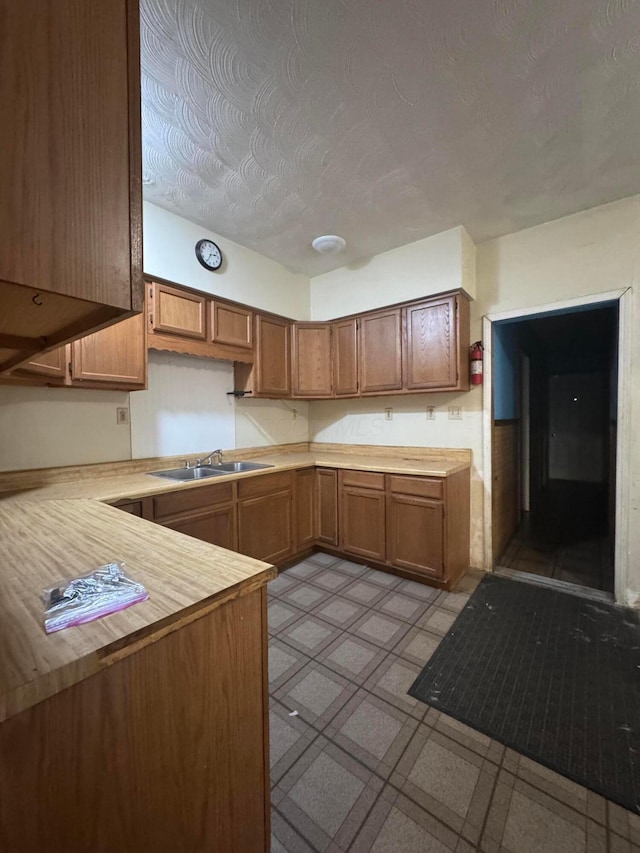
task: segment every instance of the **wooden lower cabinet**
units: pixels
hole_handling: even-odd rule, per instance
[[[294,541],[293,530],[293,475],[289,472],[285,472],[245,479],[238,483],[238,549],[240,553],[271,563],[278,563],[287,559],[293,552]]]
[[[316,480],[314,467],[295,471],[294,505],[295,527],[295,535],[294,550],[297,552],[313,546],[316,535],[316,499],[315,488]]]
[[[202,514],[198,514],[163,523],[162,525],[201,540],[233,551],[237,550],[237,540],[234,508],[232,503],[212,508],[212,509]]]
[[[343,552],[384,563],[386,554],[385,529],[385,491],[348,485],[345,481],[345,472],[341,472],[340,507],[340,531],[339,544]]]
[[[0,724],[0,832],[3,850],[19,853],[48,850],[83,851],[153,851],[157,853],[215,850],[227,853],[264,853],[269,850],[270,826],[269,808],[266,586],[229,601],[162,636],[130,652],[119,650],[120,659],[100,671]]]
[[[316,481],[316,538],[318,542],[333,546],[338,546],[338,484],[337,471],[332,469],[318,468],[315,473]]]
[[[389,494],[387,498],[386,513],[386,557],[390,565],[441,578],[443,570],[443,503],[411,495]]]

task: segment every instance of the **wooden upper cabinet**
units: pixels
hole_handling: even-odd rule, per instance
[[[12,117],[3,129],[3,154],[0,158],[0,230],[3,246],[0,256],[0,369],[7,369],[38,352],[85,334],[122,315],[143,309],[142,271],[139,12],[137,0],[46,0],[2,3],[0,34],[0,101],[4,114]]]
[[[68,346],[64,345],[39,356],[19,366],[13,373],[16,377],[32,375],[45,378],[47,383],[51,381],[62,384],[65,381],[67,373],[67,367],[69,359]]]
[[[358,341],[357,318],[332,322],[333,387],[335,397],[346,396],[354,396],[358,394]]]
[[[166,334],[205,340],[207,336],[206,317],[207,300],[205,295],[201,295],[163,284],[154,282],[151,286],[151,298],[149,310],[149,325],[151,331]]]
[[[274,317],[258,314],[256,318],[256,348],[255,382],[254,393],[264,396],[287,397],[291,395],[290,329],[290,322]]]
[[[377,393],[402,389],[402,357],[401,308],[394,308],[360,316],[359,322],[359,354],[360,394]]]
[[[293,380],[293,395],[299,397],[317,397],[324,398],[332,396],[331,339],[331,323],[295,323],[293,327],[292,352]]]
[[[404,352],[404,372],[405,386],[408,390],[455,389],[460,387],[460,372],[468,360],[468,332],[465,340],[461,340],[461,325],[459,321],[459,311],[469,307],[466,298],[452,295],[441,298],[435,298],[419,304],[407,306],[404,310],[406,341]],[[468,314],[466,326],[468,330]]]
[[[144,387],[146,383],[146,346],[144,324],[144,316],[140,314],[117,323],[71,344],[72,384],[106,384],[129,388]]]
[[[250,349],[253,345],[253,313],[248,309],[220,302],[213,300],[211,304],[211,320],[210,324],[212,341],[218,343]]]

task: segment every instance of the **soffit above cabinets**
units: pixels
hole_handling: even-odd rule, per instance
[[[146,199],[308,275],[315,275],[462,224],[478,242],[640,192],[640,117],[637,82],[640,72],[640,5],[619,0],[564,0],[560,3],[529,0],[219,0],[142,0],[143,144]],[[323,233],[339,233],[347,239],[347,249],[337,256],[319,256],[310,248],[311,239]]]

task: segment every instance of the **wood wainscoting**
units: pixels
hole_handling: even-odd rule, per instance
[[[519,434],[520,423],[518,419],[494,420],[492,432],[492,469],[493,473],[492,496],[492,556],[494,562],[500,557],[517,528],[520,518]]]

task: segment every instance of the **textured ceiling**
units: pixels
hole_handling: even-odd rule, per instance
[[[463,224],[476,243],[640,191],[640,3],[631,0],[142,0],[143,134],[145,198],[297,270],[313,275]],[[309,247],[313,236],[335,232],[347,238],[347,250],[334,257],[320,257]]]

